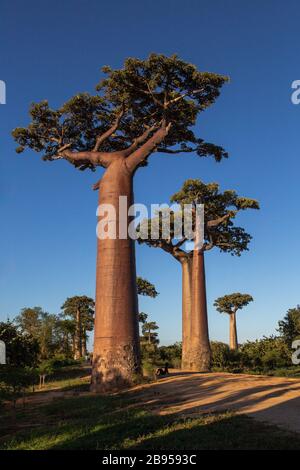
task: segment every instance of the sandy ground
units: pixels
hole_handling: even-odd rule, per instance
[[[154,383],[143,388],[142,395],[146,403],[157,412],[161,414],[182,413],[191,417],[203,412],[213,412],[223,410],[233,410],[239,413],[244,413],[256,419],[278,425],[290,430],[300,432],[300,380],[296,379],[238,374],[214,373],[206,374],[177,372]]]
[[[170,375],[150,384],[135,387],[128,392],[137,394],[137,403],[140,405],[144,404],[158,414],[167,414],[180,413],[193,418],[201,413],[230,410],[240,413],[244,413],[256,419],[278,425],[293,431],[300,432],[300,379],[284,378],[238,374],[214,373],[206,374],[171,371]],[[60,400],[64,398],[91,394],[87,392],[81,393],[77,392],[52,390],[34,394],[26,398],[26,402],[38,406],[50,401]]]

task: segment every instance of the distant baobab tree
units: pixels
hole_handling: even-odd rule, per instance
[[[219,313],[228,313],[230,320],[230,332],[229,339],[230,337],[229,345],[231,350],[238,350],[238,343],[236,321],[236,312],[244,307],[254,300],[250,294],[232,293],[233,294],[225,295],[215,300],[214,305]]]
[[[148,163],[149,156],[155,152],[173,155],[195,152],[200,157],[213,156],[217,162],[227,155],[223,148],[207,142],[195,134],[193,129],[198,115],[214,103],[228,77],[212,73],[198,71],[197,67],[181,60],[175,54],[169,57],[153,53],[145,60],[130,58],[125,61],[123,68],[115,70],[106,65],[102,70],[105,76],[98,84],[96,96],[85,93],[76,95],[56,110],[49,107],[48,101],[32,104],[30,111],[31,121],[28,126],[15,129],[12,134],[19,145],[17,151],[21,152],[26,148],[42,153],[44,161],[65,161],[80,170],[104,168],[102,179],[93,186],[99,191],[99,204],[112,204],[117,215],[117,227],[119,223],[120,196],[126,196],[130,207],[133,203],[133,178],[137,170]],[[116,238],[98,239],[96,277],[95,329],[92,377],[92,390],[101,392],[120,388],[130,385],[140,372],[140,360],[138,322],[138,312],[134,241],[118,234]],[[127,213],[121,213],[127,227],[131,220]]]
[[[239,256],[243,251],[248,250],[248,246],[252,237],[241,227],[235,225],[235,218],[238,212],[248,209],[258,209],[259,205],[256,200],[239,196],[232,190],[220,191],[217,183],[204,183],[197,178],[185,181],[180,191],[171,197],[171,201],[183,206],[187,204],[204,204],[204,239],[201,246],[196,246],[190,251],[185,248],[185,242],[190,241],[184,236],[180,240],[175,239],[174,223],[176,216],[170,217],[171,227],[171,235],[167,239],[162,237],[162,231],[159,239],[155,240],[150,237],[144,240],[139,238],[139,243],[145,243],[151,246],[160,248],[170,254],[181,264],[182,272],[182,368],[195,371],[210,371],[211,359],[207,312],[205,268],[204,258],[206,253],[214,248]],[[151,220],[142,222],[151,230]]]

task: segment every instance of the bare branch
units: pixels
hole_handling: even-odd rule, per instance
[[[218,226],[222,224],[223,222],[231,217],[232,217],[232,213],[229,213],[217,219],[208,221],[206,225],[207,225],[207,228],[210,228]]]
[[[98,151],[102,143],[108,138],[117,130],[121,119],[124,114],[124,107],[122,110],[117,116],[112,126],[105,132],[101,135],[97,137],[95,145],[93,151],[96,152]]]
[[[156,149],[157,145],[161,143],[167,135],[171,126],[171,122],[167,126],[163,119],[162,125],[143,145],[128,156],[126,160],[126,165],[129,171],[132,172],[136,169],[139,164],[144,160]]]
[[[137,137],[129,147],[123,151],[122,152],[123,155],[127,157],[129,155],[138,148],[139,145],[145,142],[149,135],[157,128],[158,128],[159,124],[155,123],[155,124],[151,126],[147,126],[146,130],[141,135]]]
[[[177,102],[189,95],[192,94],[197,94],[204,90],[203,89],[202,87],[202,89],[194,90],[191,92],[187,92],[182,95],[179,96],[169,101],[168,101],[166,106],[170,106],[169,105]]]

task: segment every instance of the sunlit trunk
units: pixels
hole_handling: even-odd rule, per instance
[[[95,322],[92,381],[91,390],[101,392],[115,390],[132,384],[136,374],[140,372],[140,363],[136,277],[134,242],[127,237],[123,239],[119,237],[118,229],[119,219],[119,196],[127,196],[129,207],[133,202],[132,176],[127,170],[124,160],[118,159],[112,163],[106,171],[101,181],[99,192],[99,204],[111,204],[116,212],[117,235],[115,239],[97,239],[97,250]],[[130,221],[126,213],[125,218],[127,226]]]
[[[192,280],[192,313],[191,328],[192,332],[191,347],[189,354],[190,370],[203,372],[211,370],[211,352],[210,348],[208,326],[207,309],[206,288],[204,254],[202,250],[195,249],[193,255]]]
[[[74,359],[76,360],[81,358],[82,356],[82,347],[81,328],[81,315],[79,307],[76,312],[76,319],[75,338],[75,344]]]
[[[192,302],[192,258],[186,257],[181,260],[182,272],[182,359],[181,366],[183,370],[188,370],[190,367],[189,352],[191,345],[191,337],[192,333],[191,328]]]
[[[237,332],[236,321],[236,313],[234,312],[230,314],[230,349],[233,350],[237,350],[238,348]]]

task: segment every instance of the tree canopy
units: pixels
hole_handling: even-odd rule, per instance
[[[248,246],[252,237],[242,227],[236,226],[234,220],[238,212],[248,209],[259,209],[259,204],[256,200],[240,196],[233,190],[220,191],[218,183],[205,183],[198,179],[192,179],[185,181],[181,189],[171,197],[171,202],[181,205],[188,204],[194,205],[199,204],[204,204],[204,239],[203,250],[207,251],[217,246],[221,251],[230,253],[239,256],[243,251],[248,250]],[[151,238],[150,233],[152,221],[151,218],[141,223],[142,232],[148,231],[148,235],[144,240],[141,236],[138,241],[155,247],[159,247],[170,253],[176,258],[188,255],[184,249],[184,243],[189,240],[184,237],[180,239],[175,239],[176,230],[175,232],[176,217],[181,217],[184,221],[184,211],[176,213],[170,212],[170,233],[167,238],[163,238],[162,223],[162,219],[159,220],[160,225],[159,236],[157,239]]]
[[[297,307],[289,309],[286,314],[284,318],[278,323],[279,327],[278,330],[286,343],[290,348],[293,341],[300,338],[300,304]]]
[[[205,141],[194,133],[193,129],[198,115],[212,104],[220,94],[220,89],[229,78],[221,75],[197,70],[195,65],[182,61],[176,55],[168,56],[153,53],[145,60],[130,58],[126,59],[122,69],[114,70],[108,66],[103,67],[104,78],[97,84],[97,94],[82,93],[75,96],[57,109],[52,109],[46,100],[31,105],[30,112],[31,121],[28,126],[14,129],[13,136],[18,144],[17,152],[22,152],[27,148],[42,153],[43,159],[49,161],[65,159],[81,170],[88,168],[94,171],[97,166],[107,167],[109,153],[116,152],[120,155],[131,158],[130,154],[141,146],[146,145],[145,141],[161,127],[164,129],[163,139],[158,139],[146,148],[138,164],[146,165],[148,155],[154,151],[172,153],[196,152],[200,157],[213,156],[217,162],[228,155],[223,148]]]
[[[253,301],[253,297],[251,295],[247,294],[235,293],[225,295],[216,299],[214,305],[217,311],[221,313],[225,313],[230,314],[234,313],[238,310],[246,306]]]

